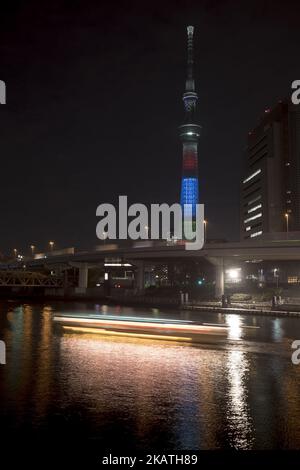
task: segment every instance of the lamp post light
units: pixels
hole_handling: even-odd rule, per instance
[[[289,229],[289,213],[285,213],[286,223],[286,229],[287,237],[288,239]]]
[[[31,250],[32,256],[34,256],[35,246],[33,245],[30,246]]]
[[[17,258],[17,255],[18,251],[15,247],[13,250],[14,254],[14,257]]]
[[[228,281],[232,283],[240,283],[242,280],[242,275],[241,268],[231,268],[226,270],[226,276]]]
[[[53,251],[54,243],[54,241],[49,241],[50,250]]]
[[[279,284],[279,268],[274,268],[273,272],[274,274],[275,279],[276,277],[276,284],[278,290]]]
[[[207,220],[205,220],[203,221],[204,225],[204,242],[206,242],[206,238],[207,228]]]

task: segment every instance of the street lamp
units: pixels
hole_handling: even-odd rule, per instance
[[[205,220],[203,221],[204,225],[204,242],[206,242],[206,238],[207,226],[207,220]]]
[[[15,258],[17,258],[17,255],[18,251],[15,247],[14,250],[13,250]]]
[[[237,283],[241,282],[242,278],[241,268],[232,268],[227,270],[226,271],[227,277],[229,282],[236,283]]]
[[[54,241],[49,241],[50,250],[53,251],[54,243]]]
[[[276,278],[276,284],[278,290],[279,284],[279,268],[274,268],[273,272],[274,274],[274,278]]]
[[[31,250],[32,256],[34,255],[35,246],[33,245],[30,246]]]
[[[289,213],[285,213],[286,223],[286,230],[287,236],[288,238],[289,228]]]

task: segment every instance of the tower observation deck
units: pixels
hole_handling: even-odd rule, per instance
[[[187,75],[185,89],[183,96],[184,107],[185,111],[184,122],[179,128],[179,133],[183,148],[183,161],[182,170],[181,193],[180,203],[183,209],[186,204],[191,205],[191,209],[185,212],[185,220],[184,231],[186,238],[193,229],[196,213],[196,205],[199,201],[198,161],[198,143],[200,136],[201,126],[195,123],[195,115],[198,96],[195,90],[193,49],[194,26],[187,26]]]

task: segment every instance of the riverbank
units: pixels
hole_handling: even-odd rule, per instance
[[[206,305],[184,304],[186,305],[181,306],[181,309],[186,310],[203,311],[207,312],[226,313],[247,314],[256,315],[284,317],[300,317],[300,311],[289,310],[281,309],[253,308],[245,307],[226,307]]]
[[[222,307],[220,302],[216,301],[180,303],[179,299],[170,297],[164,297],[140,295],[128,296],[91,296],[75,295],[64,297],[52,295],[35,296],[25,295],[19,295],[15,296],[1,297],[1,302],[15,302],[34,303],[39,304],[53,301],[74,302],[93,302],[102,303],[113,306],[119,305],[125,307],[133,307],[174,310],[188,310],[202,312],[208,312],[255,315],[281,317],[293,317],[300,318],[300,305],[294,304],[283,304],[273,309],[268,302],[252,304],[248,303],[233,303],[227,307]]]

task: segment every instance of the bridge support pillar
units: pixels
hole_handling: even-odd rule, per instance
[[[217,299],[221,299],[224,294],[225,289],[224,270],[224,258],[213,258],[209,257],[208,259],[215,267],[216,272],[215,281],[215,296]]]
[[[216,274],[215,293],[215,297],[217,298],[221,298],[224,294],[224,261],[222,258],[222,261],[216,267]]]
[[[81,289],[86,289],[88,286],[88,264],[86,263],[81,263],[79,269],[79,276],[78,287]]]
[[[135,276],[135,286],[138,292],[142,293],[144,291],[145,283],[145,269],[144,262],[142,261],[134,261],[135,267],[136,265]]]

